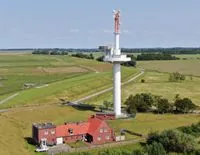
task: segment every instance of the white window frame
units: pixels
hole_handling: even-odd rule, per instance
[[[105,136],[106,140],[110,140],[110,136]]]
[[[48,135],[48,130],[45,130],[44,133],[44,135]]]
[[[96,140],[101,141],[101,137],[100,136],[96,138],[98,139]]]
[[[100,128],[99,132],[102,133],[103,133],[103,128]]]

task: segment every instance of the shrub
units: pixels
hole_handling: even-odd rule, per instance
[[[153,142],[152,144],[148,145],[146,145],[145,149],[148,155],[166,155],[167,154],[162,144],[161,143]]]
[[[168,131],[164,131],[160,134],[156,133],[158,132],[150,133],[147,140],[148,145],[149,144],[153,144],[154,142],[161,143],[167,152],[176,152],[178,153],[191,152],[195,151],[197,147],[197,144],[193,137],[189,135],[183,133],[176,130],[166,130]]]
[[[169,77],[169,81],[174,82],[181,81],[185,80],[185,76],[181,74],[178,72],[173,72],[175,73],[171,73]]]
[[[175,102],[175,106],[177,111],[183,113],[187,113],[191,111],[196,109],[198,107],[188,98],[184,98],[182,99],[177,99]]]
[[[136,96],[131,95],[129,96],[125,102],[125,103],[127,106],[127,112],[132,113],[136,111],[141,112],[146,112],[150,110],[153,104],[153,98],[151,94],[147,93],[143,93],[139,94],[134,95]]]
[[[168,99],[163,98],[159,98],[161,99],[158,99],[157,105],[157,109],[159,113],[166,113],[171,111],[172,107],[169,102]]]

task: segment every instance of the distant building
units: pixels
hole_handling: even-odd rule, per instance
[[[86,141],[86,142],[94,144],[102,144],[107,142],[111,142],[115,140],[113,129],[109,127],[107,123],[102,119],[100,119],[94,115],[92,115],[88,120],[87,122],[67,122],[62,125],[60,125],[56,126],[51,123],[35,124],[33,124],[32,129],[32,137],[35,142],[35,143],[40,144],[42,139],[46,139],[47,146],[48,145],[55,145],[65,143],[74,142],[78,140]]]

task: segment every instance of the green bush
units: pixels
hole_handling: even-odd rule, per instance
[[[161,143],[153,142],[152,144],[148,145],[146,145],[145,149],[148,155],[166,155],[167,154],[162,144]]]
[[[182,153],[186,152],[188,153],[196,151],[197,147],[197,143],[192,136],[185,134],[176,130],[166,130],[168,131],[163,131],[163,132],[159,134],[156,132],[151,133],[148,135],[147,142],[148,145],[152,145],[154,142],[161,143],[167,152],[173,152]]]

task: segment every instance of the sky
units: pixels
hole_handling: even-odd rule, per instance
[[[200,0],[0,0],[0,48],[82,48],[96,48],[100,45],[109,45],[113,44],[114,37],[113,32],[113,9],[121,9],[121,26],[120,47],[133,48],[166,47],[200,47]]]

